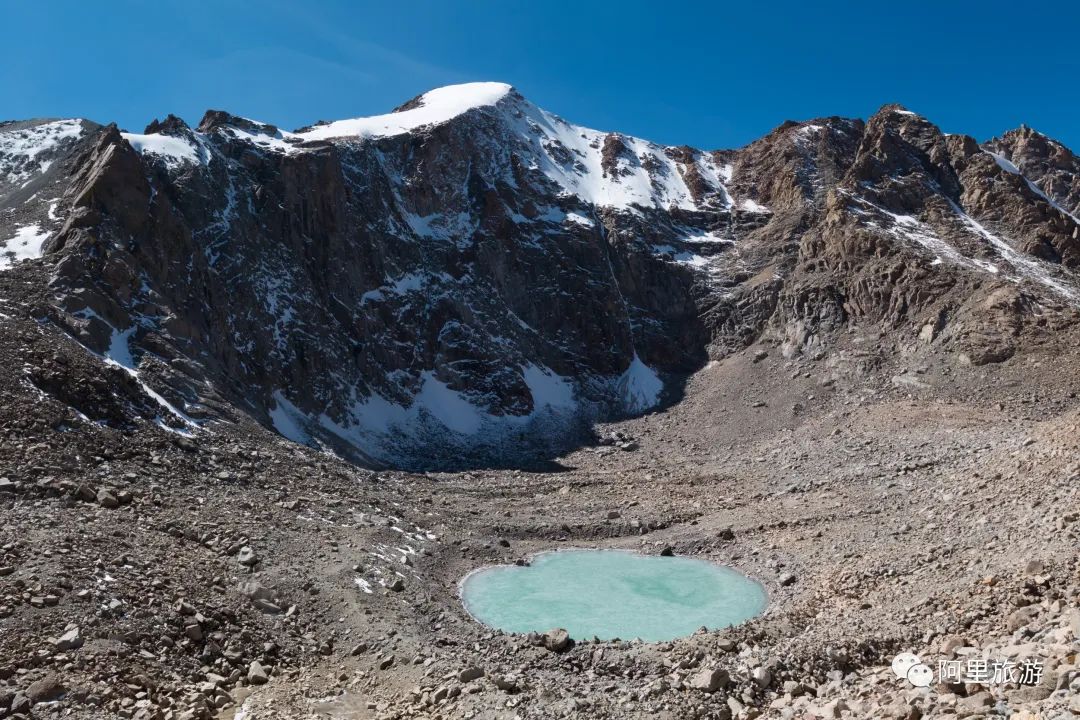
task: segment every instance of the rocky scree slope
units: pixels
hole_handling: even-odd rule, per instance
[[[702,151],[581,128],[539,108],[506,84],[478,83],[431,90],[384,116],[323,123],[293,132],[212,110],[194,130],[172,115],[135,134],[81,120],[34,121],[0,124],[0,233],[3,271],[44,328],[82,345],[126,390],[122,393],[72,391],[79,378],[54,377],[34,387],[64,400],[79,420],[132,428],[148,424],[193,438],[242,413],[298,442],[328,448],[365,465],[415,468],[508,463],[552,455],[583,440],[590,421],[644,411],[678,397],[680,376],[763,338],[781,345],[786,355],[824,352],[833,334],[860,323],[877,324],[904,351],[944,345],[966,363],[1002,362],[1024,345],[1075,330],[1080,294],[1080,161],[1065,147],[1025,127],[981,145],[968,136],[950,135],[900,106],[887,106],[867,121],[833,118],[786,124],[741,150]]]

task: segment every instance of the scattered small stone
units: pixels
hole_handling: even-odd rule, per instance
[[[55,640],[54,644],[57,650],[62,652],[80,648],[83,644],[83,640],[81,636],[79,627],[73,627],[65,632],[65,633]]]
[[[543,643],[544,647],[553,652],[561,652],[567,649],[570,645],[571,640],[567,631],[561,628],[555,628],[543,634]]]
[[[477,666],[471,666],[462,670],[458,675],[458,682],[467,683],[480,678],[484,676],[484,670]]]
[[[729,684],[730,680],[728,672],[721,668],[705,668],[693,676],[690,680],[690,686],[694,689],[707,693],[712,693],[725,687]]]
[[[264,599],[257,598],[252,601],[252,605],[261,611],[267,614],[279,614],[282,612],[282,608],[274,603]]]
[[[259,559],[257,554],[254,549],[248,546],[244,546],[240,548],[237,557],[237,561],[242,565],[250,567],[258,563]]]
[[[97,492],[96,499],[97,503],[104,508],[111,509],[119,507],[120,503],[116,496],[110,491],[103,488]]]
[[[65,688],[59,677],[55,673],[51,673],[29,685],[25,692],[26,696],[35,704],[56,699],[65,692]]]
[[[31,711],[33,701],[25,694],[21,692],[17,692],[12,699],[9,710],[12,715],[28,715]]]
[[[265,668],[257,661],[252,661],[249,666],[247,676],[248,682],[253,685],[261,685],[266,684],[269,680],[269,676]]]
[[[1014,632],[1027,625],[1038,615],[1038,608],[1033,606],[1029,606],[1020,608],[1009,615],[1006,620],[1006,625],[1009,632]]]
[[[203,640],[204,637],[202,629],[198,622],[193,619],[191,619],[185,626],[184,630],[186,637],[195,642],[199,642]]]
[[[784,693],[793,697],[797,697],[807,693],[807,687],[801,682],[793,680],[788,680],[783,683],[783,689]]]

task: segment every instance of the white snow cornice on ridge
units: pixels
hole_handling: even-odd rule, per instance
[[[178,167],[186,163],[197,164],[205,161],[199,149],[192,142],[185,138],[161,133],[142,134],[130,133],[121,133],[122,137],[140,154],[149,154],[161,157],[168,167]]]
[[[420,127],[439,124],[454,118],[472,109],[495,105],[514,90],[510,84],[492,82],[476,82],[437,88],[421,95],[406,109],[378,116],[340,120],[290,135],[304,141],[325,140],[333,138],[393,136],[410,132]]]

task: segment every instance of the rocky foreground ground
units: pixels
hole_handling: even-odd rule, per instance
[[[1075,352],[1065,347],[1023,353],[1002,364],[971,367],[952,354],[896,352],[854,332],[839,348],[814,358],[784,359],[776,347],[757,345],[690,377],[682,401],[666,410],[597,430],[603,442],[557,459],[561,469],[416,474],[366,471],[250,426],[220,424],[189,439],[148,425],[129,434],[77,420],[70,407],[20,390],[17,359],[2,398],[0,486],[0,717],[19,718],[680,718],[1066,718],[1080,715],[1080,404]],[[515,561],[537,551],[569,546],[689,554],[736,567],[765,583],[772,600],[766,614],[742,626],[658,644],[499,634],[472,622],[457,598],[457,583],[470,569]],[[949,659],[1040,663],[1042,674],[1023,683],[950,682],[919,689],[896,677],[888,665],[899,651],[913,652],[932,668]],[[9,327],[39,353],[29,325]],[[81,362],[58,351],[44,366]]]

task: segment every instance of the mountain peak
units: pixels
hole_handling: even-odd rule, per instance
[[[163,121],[156,118],[147,125],[143,132],[145,134],[181,134],[190,129],[186,122],[175,115],[170,113]]]
[[[515,88],[510,84],[498,82],[471,82],[438,87],[421,94],[394,109],[392,113],[408,112],[422,107],[445,106],[451,104],[464,103],[467,108],[496,104],[500,100],[507,95],[516,92]]]
[[[870,118],[869,122],[880,119],[890,123],[895,122],[903,122],[911,120],[932,124],[923,116],[898,103],[890,103],[884,105]]]
[[[1006,131],[1001,136],[990,139],[987,144],[1015,144],[1019,143],[1040,145],[1055,148],[1073,155],[1071,150],[1058,140],[1026,124],[1022,123],[1019,127]]]
[[[220,127],[230,127],[253,133],[266,133],[270,135],[278,134],[278,129],[274,125],[234,115],[223,110],[208,109],[197,127],[197,131],[201,133],[208,133]]]
[[[305,141],[324,140],[339,137],[374,137],[399,135],[423,126],[442,123],[476,108],[493,106],[516,91],[510,84],[494,82],[476,82],[440,87],[419,95],[388,114],[335,121],[299,131],[295,134]]]

